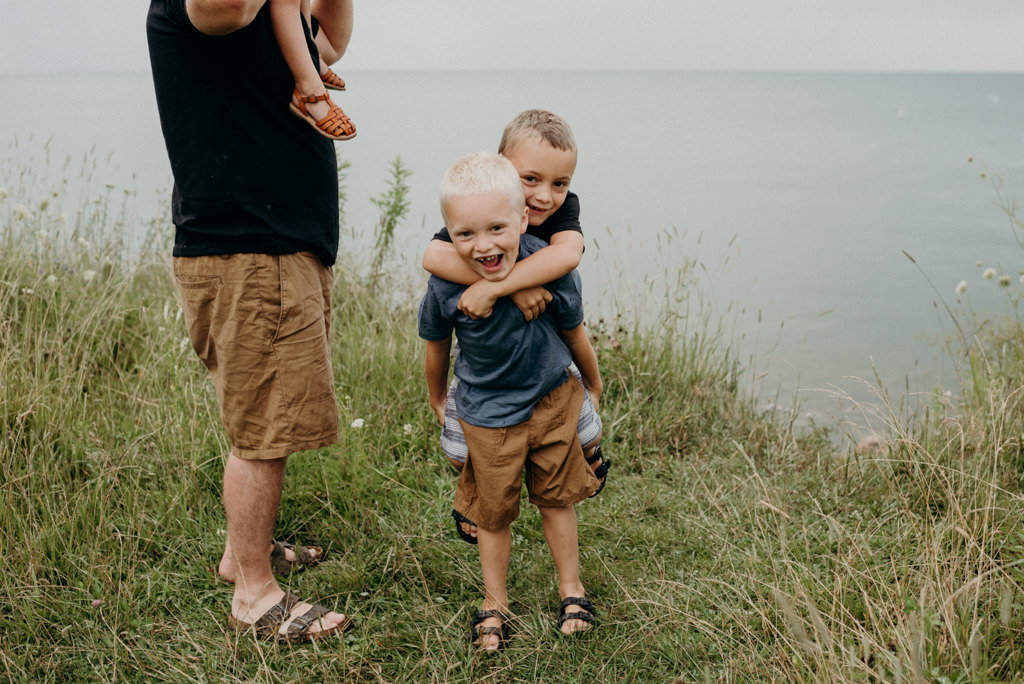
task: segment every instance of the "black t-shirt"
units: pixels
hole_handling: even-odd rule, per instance
[[[556,233],[568,230],[576,231],[582,234],[582,228],[579,220],[580,206],[578,196],[570,190],[561,206],[539,226],[528,226],[527,233],[550,243],[552,236]],[[447,242],[453,242],[445,226],[432,237]]]
[[[174,256],[244,253],[284,254],[310,250],[327,266],[333,265],[337,257],[339,224],[337,162],[333,143],[290,112],[288,104],[295,82],[276,44],[267,2],[249,26],[224,36],[207,36],[189,22],[184,0],[152,0],[147,21],[147,34],[158,109],[175,183],[171,201],[175,230]],[[316,49],[307,30],[311,59],[318,60]]]

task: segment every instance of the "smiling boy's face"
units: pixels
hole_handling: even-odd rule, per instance
[[[458,255],[487,281],[499,281],[506,277],[515,264],[519,250],[519,237],[527,228],[527,209],[515,207],[506,193],[499,191],[491,191],[472,195],[451,197],[444,204],[444,214],[447,228]]]
[[[572,150],[564,150],[554,147],[538,135],[532,135],[517,142],[509,149],[505,150],[504,155],[515,167],[521,179],[529,212],[529,226],[539,226],[548,218],[564,203],[577,162],[577,153]]]

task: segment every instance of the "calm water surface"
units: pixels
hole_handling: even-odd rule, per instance
[[[978,175],[987,168],[1002,175],[1010,189],[1024,192],[1024,75],[596,73],[568,74],[348,72],[338,65],[350,88],[338,100],[359,127],[359,137],[337,146],[347,162],[344,250],[362,249],[378,215],[369,198],[383,191],[390,162],[398,155],[412,172],[411,212],[397,238],[403,255],[414,268],[427,237],[439,224],[435,187],[450,161],[471,150],[495,149],[504,123],[523,108],[544,106],[561,114],[572,124],[581,150],[573,187],[581,196],[587,247],[582,270],[591,317],[619,308],[641,313],[660,308],[679,271],[696,258],[701,287],[753,369],[747,375],[763,401],[792,406],[796,394],[802,420],[824,421],[841,412],[834,390],[860,401],[872,396],[856,378],[873,379],[876,370],[892,393],[930,391],[938,382],[956,391],[956,370],[937,344],[954,329],[938,297],[957,309],[956,283],[968,280],[967,304],[977,311],[1006,311],[1006,293],[982,279],[977,260],[1019,276],[1022,254],[996,205],[991,183]],[[63,159],[93,152],[92,186],[134,190],[133,210],[146,217],[164,211],[171,183],[148,75],[143,74],[1,75],[0,127],[11,169],[26,162],[59,176]],[[63,106],[51,109],[24,104],[49,101],[57,90]]]

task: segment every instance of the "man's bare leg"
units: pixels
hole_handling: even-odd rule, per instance
[[[477,538],[485,590],[485,595],[482,608],[486,610],[497,610],[508,614],[508,601],[506,584],[511,548],[511,539],[510,526],[498,531],[490,531],[479,529]],[[484,650],[497,650],[500,645],[500,637],[494,634],[480,636],[478,646]],[[501,620],[495,617],[485,619],[479,626],[501,628]]]
[[[235,618],[246,623],[253,623],[285,596],[272,573],[267,545],[272,536],[279,505],[286,459],[266,460],[244,460],[230,454],[224,472],[224,502],[227,520],[229,550],[225,550],[232,567],[235,585],[231,611]],[[336,626],[343,622],[345,616],[332,612],[324,616],[320,625],[315,624],[310,627],[311,632]],[[292,616],[302,615],[310,606],[303,603],[293,609]]]
[[[574,506],[565,507],[538,507],[541,514],[544,533],[555,563],[559,581],[560,598],[575,597],[586,597],[585,590],[581,582],[579,566],[578,528]],[[568,634],[589,629],[590,625],[582,620],[572,619],[564,622],[561,627],[561,631]],[[582,607],[571,604],[565,608],[567,613],[582,612]]]

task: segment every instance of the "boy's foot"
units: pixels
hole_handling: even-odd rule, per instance
[[[560,630],[563,634],[570,635],[588,631],[596,625],[595,610],[593,605],[586,597],[567,597],[560,603],[560,612],[558,620]]]
[[[248,616],[244,619],[237,618],[231,613],[228,618],[228,624],[231,629],[240,632],[252,631],[258,638],[272,640],[278,643],[289,644],[304,643],[331,635],[342,633],[351,627],[351,619],[346,615],[333,612],[323,606],[302,602],[297,595],[285,591],[280,600],[255,619]]]
[[[591,498],[596,496],[601,492],[605,485],[607,480],[607,474],[612,464],[611,458],[604,458],[602,452],[600,444],[595,446],[591,455],[586,457],[587,462],[591,467],[596,477],[600,480],[600,484],[596,491],[590,495]]]
[[[341,108],[335,105],[325,90],[322,94],[304,95],[295,87],[289,107],[294,114],[308,123],[321,134],[333,140],[347,140],[356,136],[355,126]]]
[[[483,651],[496,651],[507,647],[510,635],[509,616],[499,610],[493,609],[491,610],[481,610],[472,618],[468,637],[471,643]]]
[[[476,545],[478,543],[477,536],[477,528],[476,524],[461,514],[457,510],[453,509],[451,514],[455,522],[455,528],[460,538],[468,543]]]
[[[346,84],[339,76],[328,67],[326,67],[319,75],[326,88],[341,91],[346,91]]]

